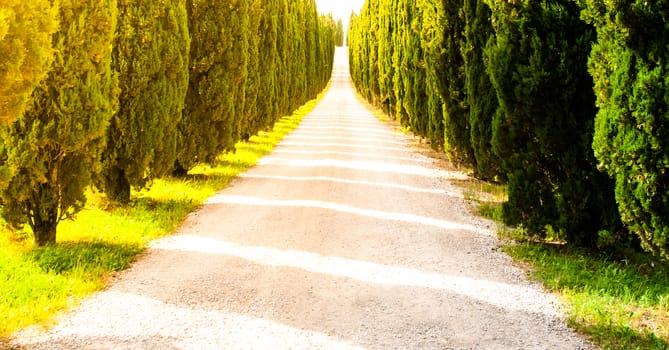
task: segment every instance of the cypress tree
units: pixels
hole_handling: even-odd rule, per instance
[[[425,27],[423,31],[427,36],[428,42],[424,45],[426,60],[428,85],[433,91],[428,91],[429,101],[433,110],[430,114],[428,134],[434,148],[444,149],[454,163],[471,166],[475,163],[470,139],[469,110],[465,88],[465,80],[464,59],[461,52],[461,48],[464,42],[465,17],[462,9],[464,0],[443,0],[436,2],[426,2],[431,4],[423,7]],[[443,107],[443,111],[439,111],[438,107]]]
[[[112,119],[108,134],[107,147],[103,154],[104,165],[99,183],[111,200],[126,203],[130,200],[130,186],[144,186],[148,179],[163,176],[172,171],[176,157],[177,126],[181,118],[188,81],[188,58],[190,41],[185,0],[169,0],[160,2],[146,1],[124,1],[119,4],[119,20],[113,54],[113,67],[119,74],[120,97],[119,110]]]
[[[317,44],[319,48],[318,52],[319,52],[317,65],[319,69],[318,84],[316,90],[317,93],[327,86],[331,76],[334,62],[334,58],[337,36],[337,23],[334,19],[331,14],[326,15],[321,15],[319,18],[319,37],[317,41]]]
[[[585,16],[597,28],[598,40],[594,46],[589,65],[589,70],[594,78],[597,103],[600,108],[596,118],[593,148],[602,167],[615,181],[615,195],[619,212],[623,221],[631,231],[638,235],[646,249],[669,259],[669,92],[669,12],[669,0],[649,1],[629,0],[610,2],[588,0],[581,2],[586,5]]]
[[[288,0],[288,15],[287,30],[286,34],[288,39],[287,61],[288,73],[287,81],[288,93],[288,108],[286,113],[293,110],[299,106],[298,102],[304,100],[306,92],[306,83],[308,79],[306,75],[307,71],[304,66],[307,64],[306,53],[303,51],[306,46],[304,31],[306,26],[304,22],[306,14],[303,1],[298,0]]]
[[[360,43],[358,50],[358,66],[361,86],[359,88],[360,93],[364,96],[366,100],[371,102],[373,99],[371,87],[371,82],[372,76],[370,64],[371,58],[370,38],[371,34],[371,25],[370,14],[373,10],[371,7],[370,1],[366,1],[361,11],[358,26],[357,36]]]
[[[488,70],[500,104],[493,121],[493,148],[502,161],[502,165],[509,178],[508,201],[503,208],[505,219],[512,224],[522,223],[532,232],[544,235],[547,224],[562,238],[573,244],[591,246],[596,243],[597,231],[604,227],[614,225],[615,217],[611,209],[612,198],[606,179],[597,171],[590,145],[592,138],[595,109],[592,80],[587,71],[587,61],[595,31],[580,19],[578,6],[571,0],[549,1],[522,0],[514,3],[492,2],[495,36],[486,49],[490,62]]]
[[[277,35],[277,53],[279,57],[277,72],[277,83],[275,87],[275,93],[277,97],[277,104],[279,115],[288,114],[291,110],[291,104],[292,94],[290,80],[292,77],[291,65],[294,64],[293,57],[291,57],[293,42],[294,38],[290,36],[290,18],[288,12],[289,0],[278,0],[277,7],[277,26],[279,35]]]
[[[304,2],[306,14],[305,18],[307,23],[305,27],[306,31],[304,32],[306,45],[305,50],[306,58],[308,63],[307,68],[306,97],[304,101],[310,100],[316,97],[318,93],[318,84],[321,68],[318,63],[318,55],[319,51],[318,44],[320,33],[320,20],[315,0],[306,0]],[[300,100],[298,106],[302,104]]]
[[[445,138],[444,119],[445,97],[442,93],[447,88],[439,86],[443,81],[440,77],[448,71],[448,58],[445,44],[446,36],[450,34],[444,30],[446,26],[446,21],[444,5],[443,1],[420,0],[418,3],[423,18],[421,35],[421,46],[425,53],[427,109],[428,114],[425,116],[427,120],[427,126],[426,135],[432,147],[443,152]]]
[[[9,123],[21,115],[33,90],[46,75],[53,58],[51,38],[58,26],[58,7],[48,0],[25,1],[21,0],[3,0],[0,4],[0,125]]]
[[[261,0],[245,0],[249,2],[248,17],[247,27],[244,34],[246,37],[248,54],[247,59],[247,77],[244,89],[244,103],[238,127],[241,139],[247,140],[265,126],[259,114],[259,104],[264,104],[270,102],[266,100],[264,96],[259,95],[261,86],[268,83],[265,80],[270,73],[266,68],[270,67],[271,63],[261,62],[260,52],[264,33],[260,31],[260,26],[264,16],[264,12],[261,6]],[[259,98],[264,102],[258,104]]]
[[[280,94],[280,86],[278,86],[282,67],[280,59],[278,43],[279,37],[279,19],[278,17],[280,2],[276,0],[269,1],[259,1],[261,7],[260,10],[262,14],[260,20],[258,32],[260,36],[258,52],[258,70],[263,71],[260,75],[264,78],[259,82],[257,96],[261,99],[261,103],[257,103],[256,109],[257,117],[257,122],[256,131],[274,124],[279,114]]]
[[[189,30],[191,34],[189,84],[181,123],[178,128],[176,174],[183,174],[198,163],[213,163],[218,155],[225,151],[231,150],[240,137],[240,125],[243,112],[248,62],[249,1],[228,2],[220,1],[189,0],[187,4],[189,25]]]
[[[403,105],[409,119],[408,124],[415,133],[423,137],[428,137],[428,123],[429,125],[426,83],[427,79],[426,74],[426,68],[424,62],[425,58],[423,49],[421,45],[422,13],[418,7],[416,0],[406,0],[403,12],[406,17],[406,28],[402,39],[405,44],[404,48],[405,52],[401,66],[403,77],[404,94]]]
[[[339,18],[336,23],[335,36],[335,45],[338,47],[343,47],[345,43],[344,40],[344,35],[345,37],[343,22],[341,18]]]
[[[393,83],[393,78],[395,74],[393,63],[393,58],[395,47],[393,44],[394,26],[393,22],[396,11],[396,6],[397,2],[393,0],[381,0],[381,4],[379,4],[379,29],[377,34],[378,48],[379,89],[379,102],[381,106],[386,113],[393,114],[396,103],[396,98]]]
[[[369,99],[373,104],[378,105],[380,101],[379,70],[379,42],[377,38],[379,30],[379,0],[367,0],[366,3],[368,5],[366,14],[368,26],[366,34],[366,44],[368,52],[368,60],[367,64],[368,68],[368,74],[367,81]]]
[[[359,38],[360,23],[361,17],[356,13],[352,11],[349,21],[349,26],[347,32],[347,38],[349,61],[349,68],[352,81],[354,86],[360,91],[362,87],[362,69],[360,61],[361,46],[362,42]]]
[[[404,82],[404,77],[408,72],[406,63],[408,62],[405,58],[408,54],[406,38],[406,32],[411,30],[410,19],[408,11],[408,0],[398,0],[396,16],[394,16],[394,28],[392,39],[394,48],[393,57],[393,69],[395,73],[393,76],[393,88],[395,95],[396,104],[394,107],[394,113],[395,117],[401,124],[405,126],[409,124],[409,118],[406,110],[404,106],[406,93],[406,88]]]
[[[501,167],[500,160],[494,153],[492,147],[492,118],[498,106],[497,98],[495,90],[486,71],[487,58],[484,54],[484,49],[493,32],[490,8],[485,0],[464,0],[463,9],[465,21],[464,36],[465,40],[461,48],[465,73],[465,93],[469,110],[470,140],[476,166],[476,176],[488,180],[505,180]]]
[[[2,214],[9,224],[17,226],[27,223],[32,228],[36,242],[39,246],[56,242],[56,230],[59,222],[72,216],[84,205],[84,188],[90,184],[91,171],[99,168],[100,162],[99,155],[104,147],[105,131],[116,108],[118,93],[117,81],[111,69],[111,50],[116,22],[116,0],[61,0],[59,13],[60,29],[53,35],[54,63],[45,80],[34,90],[31,103],[22,116],[11,125],[5,136],[11,148],[5,149],[8,164],[16,171],[7,189],[2,192]]]

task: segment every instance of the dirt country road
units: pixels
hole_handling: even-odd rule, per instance
[[[465,178],[463,174],[437,168],[431,160],[413,151],[405,137],[375,119],[355,97],[348,74],[346,51],[339,49],[331,89],[318,107],[267,157],[192,214],[176,235],[153,242],[148,252],[106,290],[91,297],[47,331],[32,329],[17,334],[12,344],[17,348],[36,349],[583,349],[591,347],[566,327],[553,298],[525,280],[523,275],[497,247],[493,223],[473,217],[453,181]]]

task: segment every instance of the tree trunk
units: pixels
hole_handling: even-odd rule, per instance
[[[106,190],[107,197],[112,201],[117,203],[126,204],[130,202],[131,186],[125,174],[125,170],[119,167],[115,166],[109,172],[108,176],[106,179],[107,183]]]
[[[173,176],[178,178],[182,178],[187,176],[188,174],[188,169],[187,169],[177,160],[175,163],[174,169],[172,173]]]
[[[43,184],[39,190],[41,197],[50,199],[36,203],[36,207],[34,211],[34,216],[31,225],[34,235],[35,242],[39,247],[56,243],[56,237],[58,221],[58,210],[59,202],[56,194],[48,184]]]

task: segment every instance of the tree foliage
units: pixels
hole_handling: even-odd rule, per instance
[[[365,3],[360,14],[353,14],[349,27],[348,37],[351,71],[354,84],[366,99],[382,108],[415,133],[428,139],[433,148],[441,150],[446,149],[455,161],[469,165],[473,160],[469,138],[468,112],[464,91],[464,72],[459,38],[463,29],[464,21],[458,1],[404,0],[370,0]]]
[[[427,68],[428,123],[427,135],[433,144],[433,148],[444,149],[454,163],[470,165],[474,163],[474,159],[470,139],[469,109],[465,86],[465,77],[464,60],[461,50],[464,39],[465,19],[463,11],[463,0],[447,0],[440,1],[422,0],[418,3],[423,14],[422,45],[425,51],[425,64]]]
[[[130,201],[130,186],[142,186],[151,178],[159,177],[172,172],[176,157],[177,126],[181,118],[188,81],[189,34],[185,0],[145,1],[121,1],[119,3],[119,19],[113,51],[113,69],[118,72],[120,89],[119,110],[112,119],[107,135],[107,146],[103,154],[104,165],[101,174],[100,185],[109,198],[122,203]]]
[[[445,150],[452,161],[470,168],[480,177],[508,182],[509,201],[503,205],[507,223],[524,225],[532,234],[545,235],[553,232],[572,243],[591,246],[596,243],[598,230],[618,229],[611,184],[596,168],[591,146],[596,110],[592,79],[588,74],[587,63],[592,43],[596,38],[593,28],[580,19],[580,7],[572,0],[513,1],[471,0],[367,0],[359,15],[353,15],[349,29],[350,65],[354,84],[365,98],[387,111],[415,133],[428,139],[433,148]]]
[[[583,1],[585,9],[584,16],[597,27],[598,40],[593,49],[589,66],[594,82],[599,110],[596,120],[593,148],[602,167],[615,181],[615,195],[622,220],[642,241],[646,249],[669,258],[669,50],[669,0],[643,1],[629,0],[610,2],[598,0]]]
[[[0,4],[0,124],[9,123],[20,116],[26,105],[33,90],[46,75],[53,58],[51,39],[52,34],[57,30],[58,24],[57,14],[58,8],[52,1],[44,0],[25,1],[21,0],[3,0]]]
[[[191,34],[189,83],[182,120],[179,124],[178,151],[178,165],[184,171],[199,163],[213,163],[220,153],[232,149],[236,141],[240,138],[239,131],[244,105],[249,50],[247,30],[249,25],[250,1],[222,2],[218,1],[190,0],[188,4],[189,29]]]
[[[38,245],[55,242],[57,224],[77,212],[83,206],[85,199],[84,190],[90,182],[92,171],[100,168],[99,156],[104,144],[104,133],[115,110],[118,92],[116,79],[111,68],[111,50],[116,23],[116,0],[61,0],[59,9],[60,29],[53,36],[54,62],[46,78],[33,92],[32,101],[24,113],[4,133],[3,153],[7,156],[6,162],[15,172],[8,187],[2,194],[2,213],[7,222],[13,225],[29,224],[33,231]]]
[[[495,155],[492,148],[492,119],[498,107],[498,102],[495,90],[489,76],[486,72],[488,58],[484,54],[484,50],[488,41],[494,33],[491,20],[492,12],[485,0],[463,0],[463,10],[465,26],[463,33],[464,37],[461,48],[464,69],[466,102],[469,109],[469,122],[471,149],[476,166],[476,173],[478,177],[488,180],[505,180],[505,175],[501,168],[500,158]]]
[[[232,150],[236,142],[272,125],[279,116],[288,113],[315,96],[328,84],[334,58],[335,24],[330,17],[320,17],[314,0],[242,0],[230,2],[216,2],[197,0],[188,0],[188,19],[191,36],[190,55],[189,84],[182,121],[179,125],[177,172],[182,174],[199,163],[213,163],[221,152]]]
[[[496,2],[493,6],[495,35],[488,45],[487,52],[489,59],[488,72],[497,93],[499,106],[493,120],[493,149],[502,161],[502,166],[509,179],[508,191],[509,201],[504,206],[505,219],[512,224],[522,223],[533,232],[544,234],[547,224],[571,242],[592,246],[596,243],[597,233],[601,228],[611,228],[614,221],[615,211],[611,210],[612,199],[607,180],[597,171],[591,147],[594,117],[596,110],[591,78],[587,71],[587,61],[595,35],[593,28],[580,19],[580,8],[572,0],[550,1],[528,1],[509,3]]]

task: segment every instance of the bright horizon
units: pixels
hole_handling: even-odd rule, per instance
[[[319,12],[324,13],[332,13],[335,18],[340,18],[343,20],[348,20],[352,11],[358,12],[359,13],[364,3],[364,0],[339,0],[335,1],[329,0],[316,0],[317,5]]]
[[[351,12],[355,11],[355,12],[359,13],[363,5],[365,0],[316,0],[317,5],[319,12],[325,14],[332,13],[335,19],[341,18],[343,22],[345,31],[348,27],[348,23],[350,18]]]

